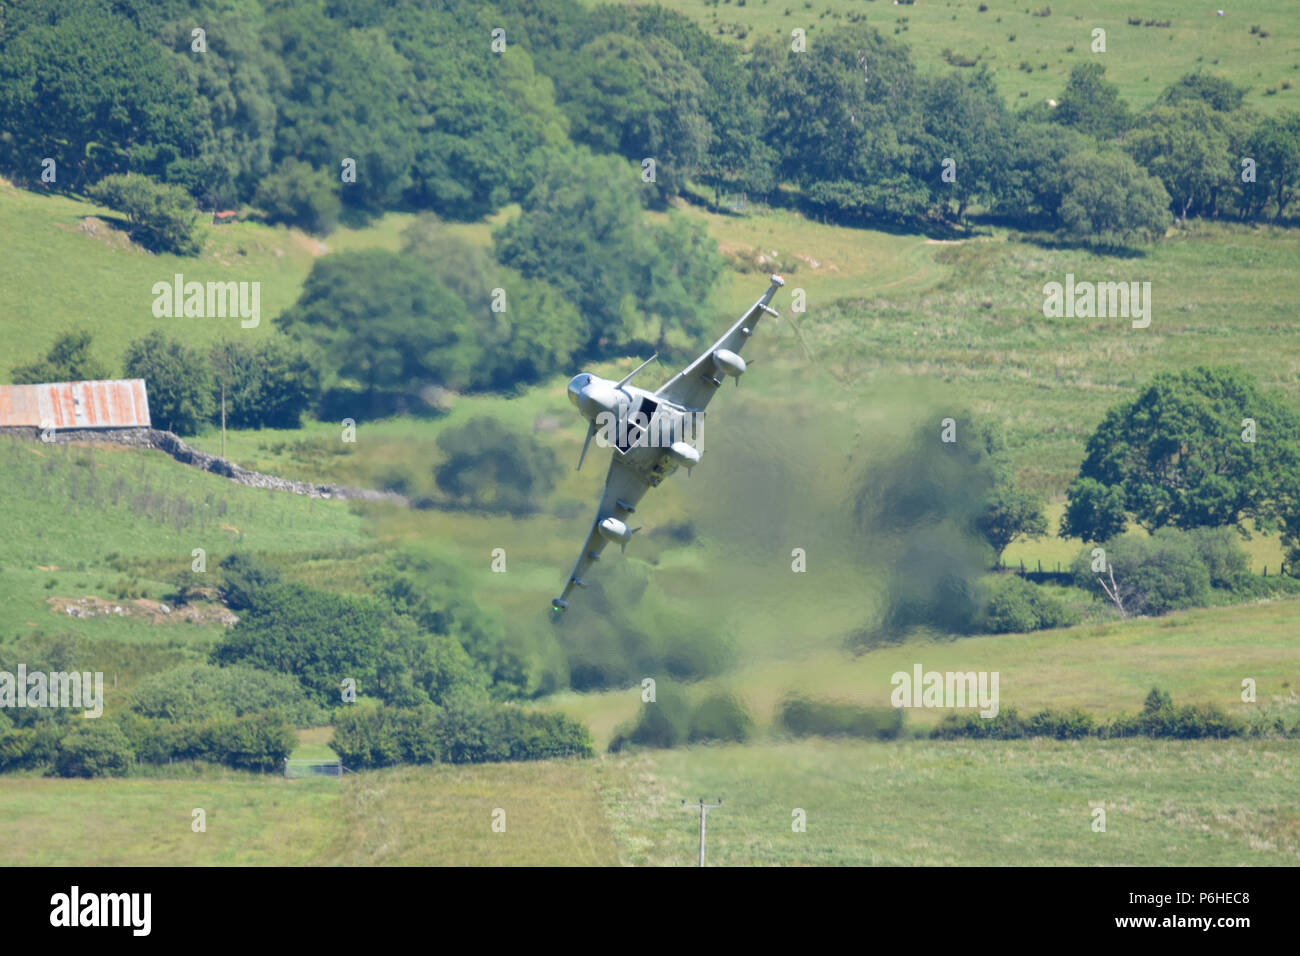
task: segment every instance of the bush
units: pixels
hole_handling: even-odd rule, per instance
[[[978,739],[1020,739],[1030,735],[1030,723],[1021,718],[1014,707],[1008,707],[992,718],[981,718],[978,713],[967,711],[947,714],[931,731],[931,737],[937,739],[973,738]]]
[[[492,418],[480,417],[441,432],[436,443],[446,460],[434,472],[437,485],[458,504],[466,507],[503,512],[518,516],[535,512],[540,499],[549,493],[554,486],[560,469],[555,453],[527,432],[511,430]]]
[[[14,384],[32,384],[100,380],[107,379],[110,374],[108,368],[89,354],[92,335],[86,329],[61,334],[43,359],[29,364],[13,366],[11,374]]]
[[[307,231],[322,235],[330,232],[337,226],[342,207],[337,180],[329,171],[315,169],[307,163],[293,158],[285,158],[260,184],[254,197],[254,203],[262,212],[267,221],[297,226]]]
[[[136,757],[125,733],[114,723],[95,718],[68,733],[60,743],[53,770],[61,777],[75,777],[120,776],[125,774]]]
[[[219,717],[203,720],[175,722],[164,719],[154,719],[132,712],[122,718],[123,729],[135,754],[144,762],[158,764],[176,760],[201,760],[221,764],[236,769],[269,772],[279,770],[296,745],[296,734],[291,726],[278,711],[239,717]]]
[[[221,638],[211,653],[211,663],[222,665],[241,663],[256,668],[295,676],[306,689],[310,699],[328,708],[342,704],[341,681],[352,678],[359,693],[399,707],[411,707],[430,702],[440,704],[482,697],[487,677],[477,670],[461,645],[450,635],[425,633],[408,617],[394,614],[377,599],[315,590],[297,584],[282,583],[256,588],[238,624]]]
[[[872,708],[843,703],[813,700],[797,695],[788,695],[783,702],[777,718],[778,725],[795,736],[848,736],[869,739],[895,739],[902,734],[905,717],[902,708]]]
[[[1064,713],[1049,709],[1041,711],[1031,716],[1026,727],[1027,736],[1046,736],[1058,739],[1079,739],[1093,735],[1097,728],[1094,718],[1075,707]]]
[[[347,708],[339,715],[331,745],[347,765],[355,769],[406,763],[473,763],[535,760],[592,755],[591,736],[585,725],[564,715],[525,711],[513,706],[493,704],[445,709],[427,705],[418,708],[400,709],[377,704]]]
[[[130,710],[145,717],[176,722],[190,722],[221,718],[235,718],[275,711],[297,727],[319,726],[328,722],[327,711],[308,699],[300,682],[292,676],[272,673],[241,665],[223,668],[200,664],[179,667],[146,678],[131,691]]]
[[[610,752],[617,752],[628,744],[656,748],[673,748],[688,739],[691,727],[691,710],[685,693],[676,686],[661,681],[657,684],[655,701],[643,703],[641,711],[634,722],[621,726],[616,732],[609,746]]]
[[[252,716],[212,721],[204,729],[206,747],[205,758],[236,769],[267,772],[280,770],[296,744],[296,733],[279,713],[266,713]]]
[[[161,331],[155,331],[130,343],[124,355],[126,377],[145,379],[151,420],[154,427],[184,435],[193,435],[212,415],[211,370],[204,356],[176,340],[169,339]]]
[[[198,216],[193,200],[182,186],[159,183],[147,176],[136,174],[113,174],[105,177],[86,191],[92,198],[124,214],[128,220],[128,236],[153,252],[169,252],[186,256],[198,255],[202,242],[198,229]]]
[[[220,422],[220,402],[224,385],[226,424],[233,428],[275,428],[292,429],[300,427],[302,415],[316,400],[320,392],[319,373],[303,353],[278,340],[263,341],[256,344],[229,342],[213,347],[210,363],[215,371],[213,383],[213,421]]]
[[[986,612],[986,627],[990,633],[1022,633],[1042,629],[1068,626],[1078,622],[1079,616],[1077,612],[1052,596],[1042,587],[1014,575],[1006,575],[1001,578],[995,587]]]
[[[754,722],[741,701],[731,694],[717,693],[703,700],[692,714],[688,736],[689,743],[713,740],[743,742],[752,737]]]
[[[221,591],[223,601],[233,610],[244,610],[252,606],[264,590],[280,583],[282,575],[278,568],[253,555],[237,552],[227,555],[218,564],[223,573]]]
[[[1226,713],[1216,705],[1206,704],[1176,706],[1167,692],[1153,688],[1146,699],[1143,711],[1136,716],[1124,715],[1116,718],[1104,729],[1104,736],[1113,737],[1146,736],[1157,738],[1195,739],[1206,738],[1223,738],[1244,735],[1249,729],[1244,722]]]
[[[1232,591],[1248,586],[1250,576],[1246,554],[1240,545],[1240,535],[1230,527],[1213,528],[1196,528],[1188,532],[1189,539],[1201,562],[1206,568],[1212,587]]]
[[[391,709],[378,704],[367,703],[343,708],[335,718],[333,735],[330,742],[331,748],[338,753],[344,764],[354,769],[381,767],[399,763],[401,756],[401,749],[396,737]]]
[[[1191,533],[1164,527],[1148,538],[1127,535],[1105,542],[1106,561],[1112,571],[1125,613],[1159,615],[1175,609],[1204,605],[1210,597],[1211,578]],[[1095,594],[1104,596],[1097,579],[1101,577],[1109,585],[1110,573],[1102,574],[1093,571],[1091,549],[1084,549],[1074,561],[1072,569],[1077,585]],[[1214,559],[1219,563],[1226,559],[1220,554]]]

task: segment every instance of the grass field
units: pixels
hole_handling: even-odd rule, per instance
[[[708,860],[714,865],[1295,865],[1300,858],[1300,816],[1291,795],[1298,781],[1297,742],[1253,744],[1206,742],[1073,742],[941,743],[928,741],[879,744],[816,742],[692,749],[626,758],[623,773],[627,788],[605,793],[625,863],[688,866],[699,850],[694,814],[680,806],[680,800],[723,798],[723,807],[708,816]],[[1106,833],[1092,832],[1094,806],[1106,810]],[[806,833],[792,831],[795,809],[806,811]]]
[[[782,699],[792,691],[875,707],[890,706],[891,676],[900,670],[910,674],[918,662],[926,671],[998,671],[1001,708],[1015,707],[1023,715],[1045,708],[1079,708],[1102,717],[1140,710],[1145,694],[1156,684],[1182,703],[1208,702],[1245,717],[1254,705],[1241,702],[1242,679],[1254,678],[1259,700],[1287,699],[1300,689],[1300,601],[1292,600],[1179,612],[1160,618],[1105,622],[1023,635],[990,635],[953,640],[911,641],[854,656],[840,648],[824,646],[807,650],[745,647],[751,653],[731,674],[692,685],[690,693],[696,700],[719,688],[740,695],[763,733],[770,729]],[[588,723],[598,747],[605,747],[619,725],[634,718],[641,707],[640,686],[601,693],[567,693],[551,698],[552,705]],[[944,712],[914,708],[906,713],[909,726],[928,729]]]
[[[1203,68],[1251,89],[1246,103],[1264,113],[1300,105],[1300,49],[1294,6],[1287,0],[1266,0],[1223,8],[1226,16],[1218,17],[1214,5],[1197,6],[1178,0],[1062,0],[1046,4],[1033,0],[948,0],[900,5],[881,0],[664,0],[663,5],[687,14],[711,32],[740,38],[744,45],[776,34],[788,40],[794,28],[806,29],[809,52],[815,52],[817,37],[849,24],[854,17],[912,48],[915,61],[924,70],[945,71],[951,68],[944,51],[988,66],[1007,100],[1014,104],[1059,97],[1074,64],[1094,59],[1107,67],[1107,79],[1118,84],[1124,98],[1137,109],[1150,105],[1163,88],[1183,74]],[[1105,29],[1106,52],[1092,53],[1093,29]],[[1169,27],[1128,25],[1132,18],[1170,22]]]
[[[860,743],[810,741],[641,753],[630,757],[466,767],[412,767],[316,780],[215,774],[194,779],[74,781],[19,777],[0,787],[0,865],[357,865],[694,865],[699,828],[680,800],[723,797],[724,807],[708,816],[708,854],[711,865],[1295,865],[1300,858],[1300,817],[1293,797],[1300,780],[1300,742],[1025,741]],[[191,832],[192,809],[205,809],[207,832]],[[1094,807],[1106,810],[1106,833],[1092,832]],[[791,830],[796,808],[806,811],[806,833]],[[504,833],[491,828],[496,810],[504,810]]]

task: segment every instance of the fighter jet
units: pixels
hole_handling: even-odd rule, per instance
[[[552,610],[563,613],[573,588],[586,586],[585,578],[608,542],[616,542],[624,549],[636,530],[628,523],[643,495],[684,465],[689,472],[702,460],[697,440],[706,406],[728,377],[738,380],[748,367],[739,354],[764,314],[779,315],[768,303],[785,280],[772,274],[768,289],[713,345],[653,393],[629,383],[658,356],[653,356],[618,383],[583,371],[568,383],[568,398],[590,423],[577,468],[581,468],[593,437],[601,432],[600,445],[611,447],[611,461],[598,509],[581,553],[559,597],[552,599]]]

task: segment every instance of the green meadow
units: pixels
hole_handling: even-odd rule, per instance
[[[856,19],[909,46],[921,68],[940,72],[972,60],[972,68],[988,67],[1004,95],[1013,105],[1058,98],[1075,63],[1096,60],[1106,66],[1108,77],[1135,108],[1148,107],[1171,80],[1199,68],[1215,72],[1251,89],[1246,103],[1263,112],[1297,108],[1300,97],[1300,52],[1293,6],[1286,0],[1260,0],[1251,4],[1224,8],[1225,17],[1217,17],[1215,5],[1198,6],[1175,0],[1054,0],[955,0],[897,4],[884,0],[670,0],[662,4],[686,14],[712,31],[737,38],[745,45],[775,35],[789,40],[793,29],[804,28],[810,52],[818,37]],[[1092,52],[1095,29],[1105,30],[1105,52]],[[1169,26],[1145,25],[1147,21],[1169,22]],[[1144,25],[1129,25],[1130,18],[1140,19]]]
[[[175,779],[66,780],[10,777],[0,791],[0,864],[15,865],[662,865],[695,865],[698,851],[697,817],[681,801],[724,799],[708,819],[709,865],[1295,865],[1300,857],[1300,818],[1294,800],[1300,744],[1287,742],[1038,741],[861,743],[811,741],[696,748],[588,760],[459,767],[406,767],[330,779],[298,780],[226,773]],[[192,830],[195,808],[204,809],[206,832]],[[1097,808],[1105,811],[1105,832],[1093,830]],[[793,829],[801,809],[804,832]]]

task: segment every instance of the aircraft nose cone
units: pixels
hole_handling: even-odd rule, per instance
[[[567,390],[568,397],[570,401],[575,407],[579,406],[582,388],[585,383],[585,377],[580,375],[573,378],[568,385]]]

